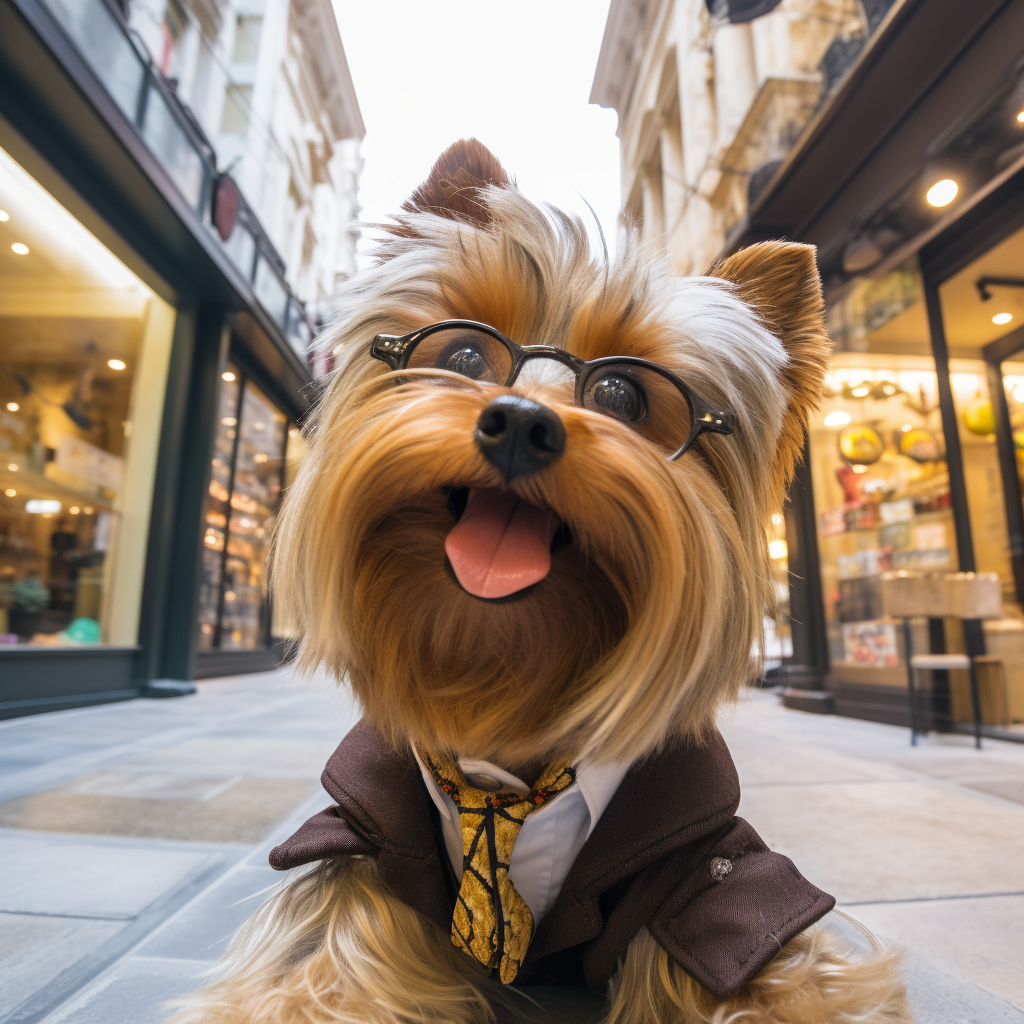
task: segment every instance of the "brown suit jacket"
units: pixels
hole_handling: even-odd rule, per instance
[[[787,857],[769,851],[754,830],[735,814],[739,801],[739,780],[724,741],[716,732],[706,743],[685,742],[632,766],[571,867],[554,905],[539,924],[516,983],[584,985],[603,992],[632,939],[644,925],[679,966],[720,998],[734,994],[775,956],[783,944],[832,909],[835,900],[806,881]],[[449,931],[458,889],[439,827],[439,818],[411,751],[394,751],[364,720],[349,733],[329,761],[322,777],[324,787],[338,804],[314,816],[269,855],[271,866],[283,870],[328,857],[359,854],[376,857],[380,876],[398,898]],[[720,880],[711,875],[712,859],[727,858],[733,869]]]

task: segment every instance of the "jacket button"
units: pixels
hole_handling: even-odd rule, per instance
[[[716,857],[711,860],[709,867],[710,873],[714,880],[720,881],[732,872],[733,868],[733,864],[731,860],[723,857]]]

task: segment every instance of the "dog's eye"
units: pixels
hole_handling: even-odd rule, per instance
[[[588,390],[590,402],[595,409],[629,423],[638,423],[646,417],[647,409],[643,391],[638,384],[619,374],[613,374],[602,378]]]
[[[449,353],[441,368],[461,375],[474,380],[482,379],[487,375],[488,365],[483,355],[475,346],[467,345]]]

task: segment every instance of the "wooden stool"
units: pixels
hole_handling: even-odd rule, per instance
[[[1000,617],[1002,613],[1001,589],[998,577],[995,573],[958,573],[921,575],[900,571],[883,574],[881,582],[882,607],[885,614],[903,620],[907,666],[908,708],[912,745],[916,744],[918,732],[917,685],[919,672],[942,670],[966,670],[969,674],[975,746],[980,749],[982,717],[975,659],[966,654],[913,654],[911,619],[917,617],[945,619],[977,620]]]

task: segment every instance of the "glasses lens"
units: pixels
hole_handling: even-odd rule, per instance
[[[627,363],[612,363],[603,365],[592,373],[587,381],[583,397],[584,406],[629,424],[650,441],[669,452],[675,452],[688,437],[692,422],[690,407],[685,395],[670,378],[653,368]]]
[[[441,329],[420,340],[410,354],[408,367],[415,369],[439,369],[459,374],[470,379],[487,383],[504,384],[510,375],[512,359],[509,349],[499,340],[484,332],[469,328],[456,327]]]

